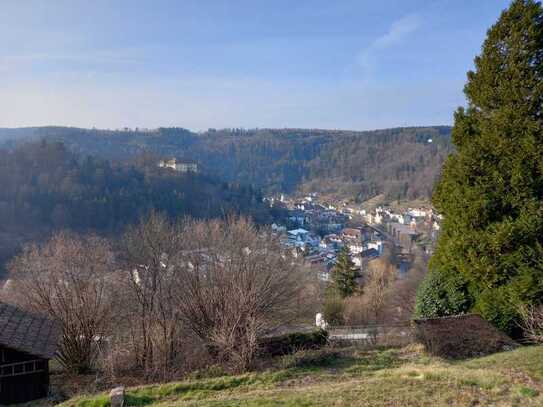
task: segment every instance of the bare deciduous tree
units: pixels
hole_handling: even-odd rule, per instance
[[[34,245],[27,246],[22,253],[11,262],[9,269],[13,281],[14,301],[27,309],[46,314],[60,323],[63,333],[60,349],[60,360],[68,369],[78,372],[90,369],[93,365],[96,355],[96,342],[100,340],[107,329],[112,313],[114,296],[108,291],[113,279],[114,257],[107,240],[94,236],[80,236],[65,232],[55,234],[48,242],[40,246]]]
[[[138,365],[143,368],[146,374],[152,376],[160,375],[163,377],[171,374],[180,357],[179,344],[182,339],[180,323],[174,299],[177,295],[175,282],[179,277],[180,256],[183,251],[183,235],[180,225],[171,222],[164,216],[153,213],[138,224],[129,228],[123,239],[122,249],[125,272],[126,308],[131,340],[132,350]]]
[[[225,221],[199,222],[187,222],[184,226],[184,239],[189,245],[185,258],[183,273],[178,285],[178,300],[180,315],[189,328],[214,350],[232,369],[240,371],[246,369],[253,360],[257,347],[257,339],[265,333],[292,320],[298,311],[301,278],[300,271],[292,257],[283,251],[277,238],[262,230],[258,230],[251,222],[243,218],[231,218]]]
[[[175,223],[158,214],[153,214],[129,230],[124,237],[123,247],[127,294],[132,348],[138,363],[148,375],[171,375],[181,361],[184,338],[194,335],[224,363],[234,370],[243,370],[248,367],[255,355],[258,339],[263,333],[292,320],[293,316],[298,315],[303,303],[299,296],[304,274],[300,270],[292,257],[284,253],[277,238],[243,218],[207,221],[186,220]]]
[[[387,305],[386,315],[390,320],[403,321],[411,319],[413,316],[418,288],[425,276],[428,268],[427,261],[424,256],[420,251],[415,251],[414,261],[404,277],[396,280],[388,292],[386,301]]]
[[[106,337],[108,345],[103,348],[101,367],[113,374],[123,370],[117,362],[121,358],[125,368],[141,367],[147,378],[170,378],[181,371],[184,365],[183,356],[190,346],[190,354],[199,354],[199,349],[206,348],[227,367],[237,371],[245,370],[255,358],[260,336],[291,322],[304,310],[303,292],[309,292],[305,274],[293,257],[283,250],[277,238],[243,218],[231,218],[227,220],[172,222],[162,215],[152,214],[137,225],[130,227],[121,242],[119,256],[115,259],[107,241],[98,237],[59,233],[43,246],[30,246],[11,263],[15,302],[33,310],[46,313],[61,322],[64,334],[61,350],[61,361],[70,369],[82,371],[93,367],[97,351],[96,340]]]
[[[395,279],[396,277],[396,268],[385,258],[381,258],[370,263],[369,270],[369,275],[367,280],[364,285],[363,291],[367,301],[368,313],[373,322],[377,322],[381,320],[382,313],[384,309],[387,291]]]
[[[361,294],[350,297],[345,300],[345,312],[344,310],[345,323],[351,325],[363,325],[380,323],[384,323],[386,311],[389,306],[389,299],[392,293],[392,288],[396,280],[396,267],[391,263],[389,254],[386,254],[378,259],[371,261],[368,265],[367,273],[364,277],[364,284]]]

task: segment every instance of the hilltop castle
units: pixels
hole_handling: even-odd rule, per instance
[[[198,164],[194,162],[178,162],[176,158],[173,158],[169,160],[161,160],[158,165],[159,167],[164,168],[170,168],[176,171],[185,173],[190,172],[194,172],[194,173],[198,172]]]

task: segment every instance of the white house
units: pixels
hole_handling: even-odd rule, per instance
[[[356,268],[361,268],[362,264],[362,257],[358,254],[353,256],[352,255],[351,259]]]
[[[347,243],[347,245],[351,254],[355,255],[361,253],[363,250],[364,252],[364,247],[362,243],[361,242],[351,241]]]
[[[304,229],[301,228],[288,231],[288,239],[290,243],[296,246],[301,247],[307,244],[311,246],[318,246],[320,242],[320,239],[315,238],[311,236],[310,232]]]
[[[370,212],[371,213],[366,214],[365,218],[368,224],[381,224],[383,219],[382,216],[381,212],[377,212],[374,214]]]
[[[402,214],[398,214],[390,212],[389,216],[392,222],[393,221],[394,221],[398,223],[403,224],[405,223],[404,217]]]
[[[289,238],[293,238],[296,240],[305,240],[307,237],[309,233],[309,231],[301,228],[297,228],[299,229],[296,229],[288,231]]]
[[[425,218],[428,214],[428,213],[425,209],[419,208],[417,209],[409,209],[407,213],[407,215],[408,215],[413,218]]]
[[[383,241],[379,240],[375,240],[377,241],[371,241],[366,244],[367,249],[375,249],[379,254],[380,255],[382,254],[384,249],[384,245]]]

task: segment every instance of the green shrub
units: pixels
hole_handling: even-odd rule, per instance
[[[520,387],[518,391],[521,396],[531,398],[536,397],[540,394],[539,393],[537,390],[527,387],[524,386]]]
[[[477,312],[485,319],[490,322],[499,329],[513,336],[518,336],[520,328],[518,324],[519,316],[518,310],[519,306],[511,294],[508,288],[504,286],[492,289],[487,289],[481,292],[477,297],[474,309]]]
[[[468,292],[466,283],[459,274],[455,274],[433,270],[428,273],[418,289],[417,294],[415,310],[415,316],[418,318],[431,318],[462,314],[468,312],[472,305],[472,299]]]

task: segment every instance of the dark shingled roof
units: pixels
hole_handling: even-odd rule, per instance
[[[41,315],[30,313],[14,306],[0,302],[0,345],[46,359],[52,358],[56,352],[60,334],[59,326],[54,322]]]

